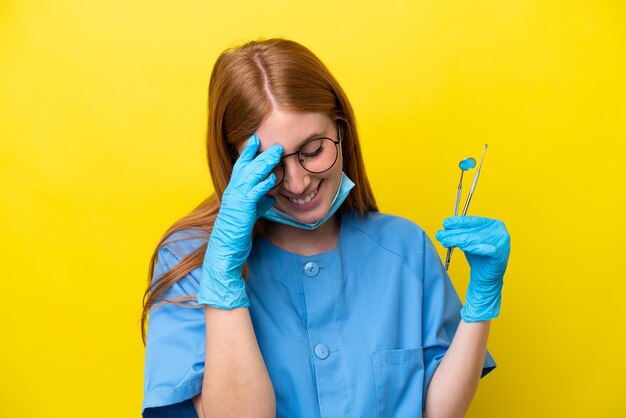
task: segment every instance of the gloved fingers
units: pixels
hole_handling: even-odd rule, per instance
[[[260,154],[251,162],[246,167],[246,173],[245,178],[254,187],[263,180],[267,179],[270,173],[280,161],[283,149],[279,144],[275,144]]]
[[[252,188],[251,192],[255,199],[259,199],[263,196],[274,186],[276,179],[275,173],[271,173],[266,179],[262,181]]]
[[[260,144],[259,139],[254,133],[247,141],[247,143],[245,147],[235,163],[233,171],[235,171],[235,166],[238,170],[240,166],[244,166],[248,163],[253,160],[256,154]]]
[[[443,225],[445,229],[460,228],[467,228],[484,227],[492,224],[496,222],[502,222],[497,220],[484,217],[474,216],[453,216],[447,218],[443,221]]]
[[[459,246],[459,249],[466,253],[483,256],[493,257],[497,255],[497,247],[491,244],[487,244],[477,243],[479,244],[474,244]]]
[[[438,240],[450,238],[455,237],[466,237],[468,236],[475,240],[480,241],[485,241],[489,240],[491,236],[495,235],[492,230],[481,227],[474,228],[467,228],[445,229],[438,230],[435,235]]]
[[[476,234],[472,233],[452,231],[448,231],[440,230],[435,235],[437,240],[445,247],[460,247],[458,248],[466,247],[470,245],[483,244],[487,244],[484,239]]]
[[[463,234],[469,234],[474,235],[476,240],[496,245],[498,243],[508,238],[509,234],[504,223],[500,220],[477,217],[467,217],[471,219],[464,220],[465,217],[452,217],[444,219],[444,225],[446,229],[437,231],[436,235],[438,239],[453,236],[459,236]]]
[[[436,239],[440,242],[440,244],[446,248],[457,246],[455,244],[450,238],[442,236],[440,233],[442,231],[437,231],[435,235]]]
[[[478,235],[486,237],[493,234],[489,227],[474,227],[472,228],[450,228],[438,230],[436,234],[442,237],[456,236],[464,234],[472,234],[478,236]]]
[[[498,260],[507,259],[510,252],[510,235],[506,232],[488,230],[488,232],[475,233],[470,230],[458,229],[460,230],[438,230],[435,235],[437,240],[446,248],[453,247],[457,247],[467,253],[478,255],[483,255]]]

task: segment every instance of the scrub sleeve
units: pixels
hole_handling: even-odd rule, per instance
[[[422,325],[423,333],[424,362],[425,366],[423,398],[425,408],[426,393],[431,380],[448,349],[451,344],[461,320],[460,312],[462,304],[450,278],[430,238],[424,232],[423,236],[424,250],[423,270],[421,272],[423,279],[423,294],[424,299],[422,317],[424,321]],[[496,362],[487,350],[482,370],[481,379],[495,368]]]
[[[152,309],[149,314],[144,373],[144,395],[142,410],[142,417],[197,417],[191,398],[200,393],[202,386],[206,344],[204,309],[180,307],[170,302]],[[168,299],[186,296],[196,295],[198,291],[200,269],[196,269],[178,281],[164,293],[164,298]],[[182,245],[170,244],[160,249],[152,280],[154,280],[178,263],[185,254],[181,254]],[[190,305],[195,303],[184,302]]]

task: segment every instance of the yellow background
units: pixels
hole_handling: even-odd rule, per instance
[[[505,280],[502,314],[493,323],[488,347],[499,367],[482,381],[468,417],[626,417],[625,319],[624,182],[626,91],[626,8],[623,1],[362,1],[247,1],[123,1],[56,1],[4,1],[0,3],[0,229],[2,233],[2,302],[0,306],[0,417],[139,417],[142,396],[144,350],[138,322],[150,255],[164,230],[211,192],[204,152],[207,88],[211,67],[222,49],[256,37],[284,36],[309,46],[328,66],[346,90],[355,108],[368,171],[381,211],[406,216],[421,225],[433,239],[444,218],[452,214],[461,158],[480,156],[484,142],[490,146],[469,214],[503,219],[512,235],[512,254]],[[456,251],[449,271],[463,299],[469,270],[461,252]],[[464,182],[468,191],[473,173]]]

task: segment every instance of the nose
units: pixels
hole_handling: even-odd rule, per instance
[[[284,171],[283,188],[292,195],[302,195],[307,189],[311,182],[310,173],[304,169],[297,159],[297,154],[292,158],[287,158],[283,159]]]

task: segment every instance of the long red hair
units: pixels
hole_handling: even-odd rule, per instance
[[[142,341],[146,342],[146,322],[151,308],[156,302],[173,303],[190,309],[204,306],[183,303],[196,301],[195,295],[171,300],[162,298],[163,293],[181,278],[202,265],[207,244],[200,246],[159,277],[152,279],[159,250],[169,243],[168,238],[176,232],[184,230],[195,230],[195,236],[208,238],[211,232],[220,207],[221,197],[229,181],[237,154],[238,146],[251,136],[276,106],[282,110],[326,113],[332,120],[338,121],[342,134],[342,153],[345,174],[356,184],[338,212],[352,211],[362,216],[367,212],[378,210],[366,173],[361,153],[353,110],[343,90],[327,68],[309,49],[296,42],[279,38],[252,41],[226,50],[217,58],[210,78],[208,96],[208,124],[206,138],[207,156],[214,192],[188,214],[173,224],[164,234],[152,255],[149,268],[148,287],[144,294],[141,322]],[[253,234],[254,239],[264,234],[266,220],[260,219],[255,226]]]

